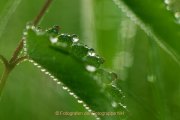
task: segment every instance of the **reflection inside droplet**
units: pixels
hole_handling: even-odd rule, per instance
[[[96,71],[96,67],[89,65],[86,66],[86,70],[88,70],[90,72],[95,72]]]
[[[52,44],[57,43],[58,39],[57,37],[50,37],[50,40]]]

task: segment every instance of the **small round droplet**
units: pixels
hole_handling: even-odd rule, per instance
[[[155,82],[156,78],[156,76],[154,75],[148,75],[147,77],[147,81],[151,83]]]
[[[42,73],[43,72],[47,71],[45,69],[41,69]]]
[[[36,66],[39,64],[35,63],[33,64]]]
[[[96,71],[96,67],[95,67],[91,65],[86,65],[86,70],[88,70],[90,72],[95,72]]]
[[[72,92],[69,93],[70,95],[74,95],[74,93]]]
[[[175,14],[175,18],[179,19],[180,17],[180,12],[176,12]]]
[[[62,82],[58,82],[56,83],[60,85],[61,83]]]
[[[65,90],[69,89],[67,87],[63,86],[63,89]]]
[[[45,74],[49,75],[49,72],[45,72]]]
[[[50,37],[50,41],[52,44],[57,43],[58,39],[57,37]]]
[[[96,54],[94,50],[95,49],[91,49],[88,51],[88,55],[91,56],[95,56]]]
[[[23,35],[27,35],[29,34],[25,31],[24,30]]]
[[[79,39],[77,35],[74,34],[70,37],[72,37],[72,40],[74,43],[79,41]]]
[[[112,104],[112,107],[117,107],[118,104],[114,101],[110,104]]]
[[[90,109],[87,105],[87,107],[84,108],[88,110]]]
[[[169,0],[164,0],[165,5],[166,4],[170,4],[171,1]]]
[[[78,103],[83,103],[83,101],[82,100],[78,100]]]
[[[109,74],[111,74],[111,78],[112,80],[116,80],[118,77],[116,73],[112,72]]]

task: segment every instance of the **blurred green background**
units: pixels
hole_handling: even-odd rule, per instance
[[[98,53],[105,58],[106,61],[103,67],[111,71],[116,72],[121,79],[119,82],[122,89],[126,96],[126,98],[124,102],[130,112],[128,116],[128,120],[179,120],[180,118],[180,68],[178,64],[165,52],[155,43],[153,39],[149,37],[137,26],[128,18],[121,11],[113,2],[112,0],[54,0],[50,8],[40,24],[41,27],[46,28],[56,25],[60,25],[62,34],[63,33],[77,34],[82,42],[91,47],[95,48]],[[25,62],[16,67],[9,77],[1,98],[0,99],[0,120],[81,120],[94,120],[95,118],[91,116],[56,116],[54,111],[86,111],[81,104],[80,104],[57,84],[48,76],[43,74],[40,70],[28,62]],[[5,57],[10,58],[20,39],[21,39],[23,30],[27,22],[32,20],[37,14],[45,0],[0,0],[0,54],[3,54]],[[0,66],[0,73],[4,72],[2,63]]]

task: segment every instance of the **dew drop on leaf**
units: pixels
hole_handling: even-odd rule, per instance
[[[90,72],[95,72],[96,71],[96,67],[90,65],[86,65],[86,70],[88,70]]]
[[[63,86],[63,89],[65,90],[69,89],[67,87]]]
[[[112,107],[117,107],[118,104],[114,101],[110,104],[112,104]]]
[[[83,103],[83,101],[82,100],[78,100],[78,103]]]
[[[76,57],[80,59],[81,59],[85,56],[86,56],[89,49],[87,48],[83,45],[78,43],[79,44],[72,45],[71,49],[71,53]]]
[[[58,82],[56,83],[60,85],[61,83],[62,82]],[[56,80],[55,79],[55,81],[56,81]]]
[[[52,44],[57,43],[58,39],[57,37],[52,37],[51,35],[50,40]]]
[[[88,54],[90,56],[95,56],[96,54],[94,50],[95,49],[90,48],[92,49],[89,49]]]
[[[53,27],[48,29],[47,32],[53,35],[57,35],[59,33],[60,27],[56,25],[54,26]]]
[[[75,43],[79,41],[79,39],[77,35],[73,34],[72,37],[71,35],[73,43]]]

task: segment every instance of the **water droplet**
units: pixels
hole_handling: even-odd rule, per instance
[[[90,109],[88,109],[88,112],[92,112],[92,110]]]
[[[73,43],[80,41],[79,40],[79,39],[77,35],[73,34],[72,37],[71,35]]]
[[[82,100],[78,100],[78,103],[83,103],[83,101]]]
[[[33,25],[31,27],[32,30],[35,30],[36,27]]]
[[[113,80],[117,80],[118,77],[116,73],[112,72],[110,73],[111,75],[111,79]]]
[[[41,69],[42,73],[43,72],[47,71],[45,69]]]
[[[91,49],[88,51],[88,55],[91,56],[95,56],[96,54],[94,50],[95,49]]]
[[[59,33],[60,27],[56,25],[51,28],[47,30],[47,32],[53,35],[57,35]]]
[[[45,74],[49,75],[49,72],[45,72]]]
[[[23,35],[27,36],[25,35],[28,35],[27,31],[25,31],[24,30]]]
[[[57,81],[59,80],[55,78],[55,79],[52,80]]]
[[[121,103],[119,103],[120,106],[127,110],[127,106],[126,106]]]
[[[79,98],[74,94],[73,97],[77,99]]]
[[[87,106],[87,107],[84,108],[87,110],[91,109]]]
[[[65,90],[69,89],[67,87],[63,86],[63,89]]]
[[[147,77],[147,81],[152,83],[155,82],[156,78],[156,76],[154,75],[148,75]]]
[[[36,67],[41,68],[41,66],[39,65]]]
[[[88,70],[90,72],[95,72],[96,71],[96,67],[90,65],[86,65],[86,70]]]
[[[72,92],[69,93],[70,95],[74,95],[74,93]]]
[[[86,48],[83,44],[77,43],[79,44],[73,44],[71,47],[71,52],[74,56],[75,57],[80,60],[82,60],[83,57],[87,55],[89,48]]]
[[[39,64],[35,63],[33,64],[36,66]]]
[[[175,15],[174,15],[178,23],[180,23],[180,12],[175,12]]]
[[[61,83],[62,82],[58,82],[56,83],[60,85]]]
[[[164,0],[165,5],[166,4],[170,4],[171,0]]]
[[[52,44],[57,43],[58,39],[57,37],[50,37],[50,40]]]
[[[94,113],[91,113],[93,116],[97,114]]]
[[[54,76],[50,75],[50,77],[54,79]]]
[[[112,107],[117,107],[118,104],[114,101],[110,104],[112,104]]]

